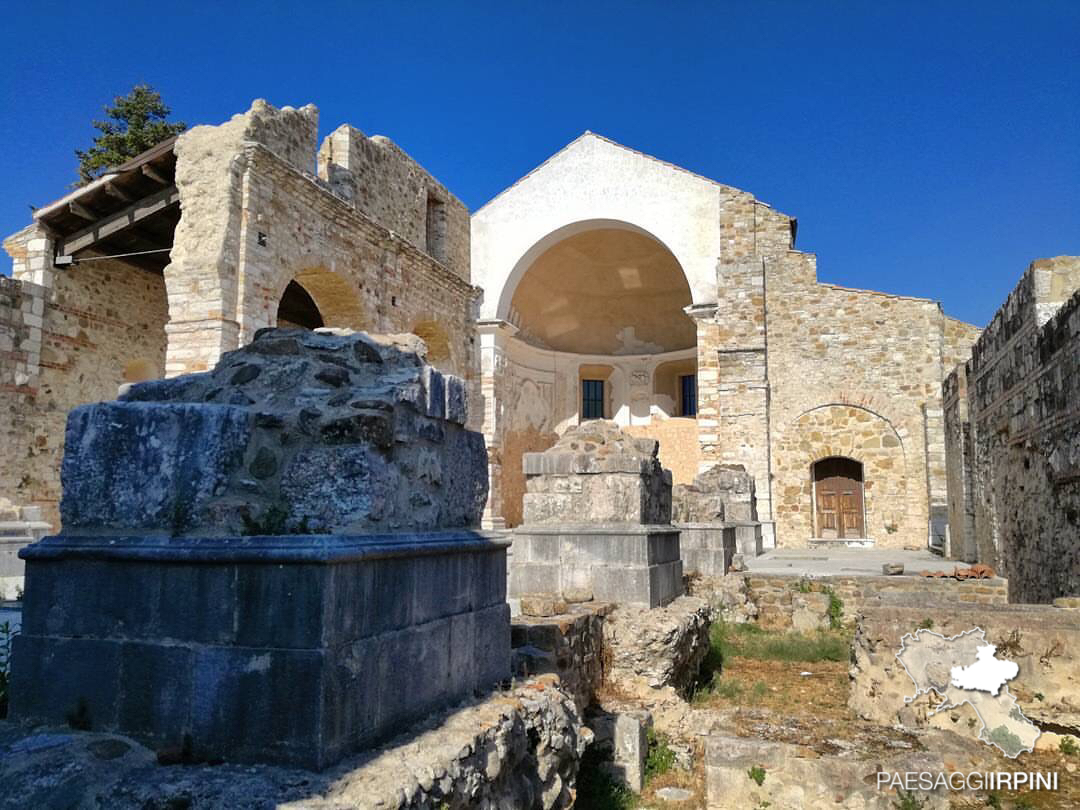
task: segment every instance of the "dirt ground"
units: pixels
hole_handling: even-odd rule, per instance
[[[806,758],[824,757],[848,752],[866,758],[903,749],[922,750],[920,736],[900,729],[880,726],[861,721],[848,709],[849,665],[846,661],[819,661],[811,662],[768,660],[731,655],[725,657],[722,671],[707,689],[696,694],[694,707],[715,712],[723,718],[723,725],[738,735],[804,745]],[[950,768],[965,771],[1029,771],[1058,772],[1060,785],[1057,792],[1025,792],[1007,791],[955,794],[950,806],[956,810],[980,808],[1067,810],[1080,807],[1080,755],[1067,755],[1057,751],[1036,751],[1012,760],[997,756],[990,747],[978,746],[979,754],[946,764]],[[705,810],[703,752],[696,750],[693,771],[674,768],[651,778],[641,796],[617,807],[665,810]],[[684,802],[662,801],[656,792],[667,785],[690,789],[694,797]]]

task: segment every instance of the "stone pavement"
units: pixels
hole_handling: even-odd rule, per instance
[[[750,573],[767,574],[786,574],[810,576],[842,575],[855,576],[880,576],[885,563],[903,563],[905,574],[917,573],[923,570],[952,572],[955,567],[967,567],[967,563],[943,558],[926,550],[916,551],[880,549],[773,549],[755,558],[746,558],[745,563]]]

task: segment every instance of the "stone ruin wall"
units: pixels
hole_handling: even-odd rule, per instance
[[[128,380],[160,376],[164,373],[166,304],[164,283],[158,275],[114,260],[89,262],[44,275],[49,287],[23,280],[30,275],[24,263],[16,261],[16,279],[0,279],[0,422],[0,496],[20,506],[42,506],[44,520],[59,528],[60,469],[66,414],[77,405],[115,398],[119,386]]]
[[[318,114],[314,107],[276,109],[258,100],[251,110],[218,127],[196,127],[177,139],[177,181],[184,213],[178,225],[171,264],[165,271],[170,303],[170,335],[184,333],[184,341],[170,341],[169,375],[211,368],[220,352],[249,341],[256,330],[274,324],[278,302],[288,283],[296,278],[312,295],[328,325],[383,332],[418,331],[434,349],[429,358],[437,368],[474,378],[475,351],[471,321],[478,292],[468,284],[468,218],[463,206],[414,161],[385,138],[368,139],[352,127],[342,127],[326,139],[318,154],[319,175],[311,174],[316,154]],[[429,195],[445,200],[444,233],[445,261],[434,259],[423,236]]]
[[[1080,257],[1061,257],[1034,261],[974,347],[966,369],[957,369],[944,387],[949,403],[947,418],[952,436],[950,510],[971,519],[952,525],[953,553],[993,565],[1009,580],[1011,601],[1039,603],[1080,593],[1080,358]],[[962,399],[966,384],[966,414]]]
[[[865,530],[879,547],[925,547],[931,515],[943,534],[946,501],[944,428],[940,389],[946,362],[968,348],[979,332],[975,327],[944,317],[937,302],[817,283],[813,256],[792,253],[786,260],[766,262],[772,466],[772,491],[778,535],[786,546],[800,546],[814,536],[812,463],[830,455],[848,456],[864,464]]]
[[[313,108],[277,110],[258,101],[251,110],[220,126],[197,127],[177,139],[177,179],[183,211],[164,277],[112,259],[54,268],[52,241],[34,224],[6,239],[3,246],[13,260],[13,279],[0,279],[0,457],[11,461],[0,468],[0,496],[18,505],[41,505],[44,519],[59,529],[60,464],[66,415],[75,406],[114,398],[121,383],[212,368],[222,353],[249,341],[258,327],[273,325],[283,288],[298,274],[329,324],[386,333],[415,332],[426,340],[432,365],[468,379],[476,422],[481,418],[472,314],[477,291],[468,284],[468,217],[463,205],[388,139],[369,139],[345,126],[328,138],[319,152],[319,176],[314,175],[317,114]],[[440,263],[427,254],[422,232],[429,188],[445,202],[446,259]],[[340,196],[351,171],[338,166],[332,143],[365,153],[363,197],[355,203]]]

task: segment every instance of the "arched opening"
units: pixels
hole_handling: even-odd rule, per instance
[[[279,300],[276,316],[276,325],[313,329],[325,326],[342,328],[361,329],[372,325],[357,289],[343,277],[322,267],[313,267],[300,271],[285,287]]]
[[[314,329],[324,326],[323,318],[313,298],[302,286],[295,281],[290,281],[280,300],[277,313],[277,326],[282,327],[296,327],[308,329]]]
[[[659,354],[693,347],[697,341],[695,324],[683,310],[692,303],[690,286],[675,256],[659,240],[638,230],[602,227],[573,234],[545,249],[527,269],[514,290],[510,304],[510,321],[519,329],[519,337],[536,346],[560,352],[606,356]]]
[[[815,462],[812,466],[816,536],[820,539],[860,539],[865,537],[863,464],[853,459],[834,455]]]
[[[611,419],[633,435],[662,439],[663,464],[692,478],[700,461],[696,416],[697,325],[684,311],[694,302],[682,264],[664,243],[638,226],[609,220],[590,220],[559,228],[540,240],[516,261],[499,298],[500,318],[493,327],[492,344],[498,348],[497,361],[490,364],[496,407],[491,410],[493,439],[501,449],[496,487],[501,493],[499,508],[508,526],[518,521],[524,481],[519,452],[547,449],[568,426],[592,419]],[[663,381],[657,384],[656,373],[662,369]]]

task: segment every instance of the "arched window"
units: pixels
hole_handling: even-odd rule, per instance
[[[865,537],[863,494],[863,465],[856,460],[844,457],[830,457],[817,461],[812,468],[814,491],[815,524],[817,537],[823,539],[856,539]]]

